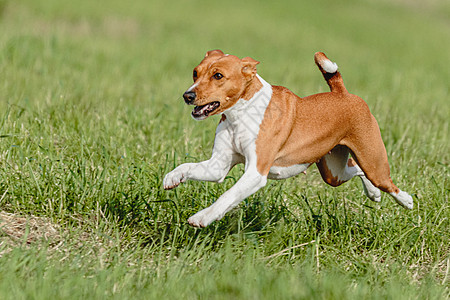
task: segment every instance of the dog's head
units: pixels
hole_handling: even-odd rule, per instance
[[[193,75],[194,84],[182,95],[187,105],[196,105],[191,114],[194,119],[199,120],[205,119],[209,116],[221,113],[233,106],[241,98],[247,100],[245,95],[256,74],[256,66],[259,62],[249,57],[241,59],[232,55],[226,55],[220,50],[213,50],[207,52],[204,58],[198,66],[194,68]]]

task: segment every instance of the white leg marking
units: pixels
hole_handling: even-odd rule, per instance
[[[218,182],[222,182],[229,171],[238,161],[238,157],[230,142],[230,135],[227,129],[227,125],[222,122],[217,127],[212,155],[210,159],[199,163],[190,163],[182,164],[166,175],[163,181],[163,185],[164,189],[171,189],[176,187],[181,183],[189,179],[194,180],[200,180]]]
[[[381,191],[376,187],[368,180],[364,174],[359,176],[363,184],[363,187],[365,195],[370,199],[375,202],[380,202],[381,200]]]
[[[373,185],[371,181],[367,178],[361,168],[357,165],[354,166],[350,168],[354,168],[355,172],[355,175],[359,176],[362,182],[365,195],[370,199],[375,202],[381,202],[381,192],[378,188]]]
[[[260,174],[254,169],[252,168],[245,172],[235,185],[218,198],[218,200],[210,206],[198,212],[187,220],[189,224],[195,227],[206,227],[214,221],[219,220],[229,211],[240,203],[240,202],[267,184],[267,177]]]
[[[223,163],[223,161],[212,158],[209,160],[198,163],[186,163],[179,166],[172,171],[166,175],[163,181],[163,185],[164,189],[172,189],[189,179],[192,180],[199,180],[207,181],[218,182],[222,181],[232,166],[229,164],[226,166],[221,166]]]
[[[389,193],[393,196],[397,203],[407,209],[413,209],[413,198],[406,192],[400,190],[399,193]]]

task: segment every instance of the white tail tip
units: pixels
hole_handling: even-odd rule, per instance
[[[320,61],[320,66],[321,64],[322,69],[328,73],[333,73],[337,72],[338,68],[338,66],[337,64],[333,62],[328,59],[323,59],[325,60]]]

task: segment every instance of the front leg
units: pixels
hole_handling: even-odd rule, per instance
[[[179,166],[165,176],[163,182],[163,186],[166,190],[175,188],[181,183],[187,180],[207,181],[218,182],[224,181],[223,180],[235,163],[235,160],[231,157],[217,155],[213,155],[210,159],[199,163],[186,163]]]
[[[241,161],[241,157],[235,152],[230,142],[231,138],[229,131],[227,129],[227,122],[220,122],[217,128],[212,155],[210,159],[199,163],[186,163],[179,166],[165,176],[163,183],[164,190],[176,188],[181,183],[189,179],[191,180],[219,182],[223,181],[225,177],[233,166]]]
[[[214,221],[219,220],[229,211],[246,198],[265,186],[267,182],[267,177],[260,174],[254,167],[245,172],[235,185],[218,198],[218,200],[210,206],[200,211],[188,219],[189,224],[195,227],[206,227]]]

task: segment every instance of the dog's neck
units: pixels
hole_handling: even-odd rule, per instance
[[[262,81],[265,81],[257,74],[255,74],[251,80],[248,83],[244,91],[240,97],[240,99],[245,100],[251,100],[256,93],[263,87],[263,85]]]
[[[248,122],[260,124],[265,111],[268,105],[272,95],[272,86],[257,74],[236,104],[235,104],[224,112],[227,119],[231,121],[231,123],[240,122]]]

